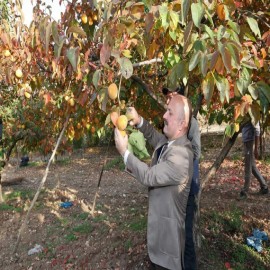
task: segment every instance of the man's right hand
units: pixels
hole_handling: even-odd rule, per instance
[[[141,120],[141,118],[134,107],[128,107],[126,113],[126,115],[129,121],[129,123],[131,126],[135,126],[140,124]]]

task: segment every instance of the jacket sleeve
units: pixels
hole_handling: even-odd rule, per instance
[[[151,187],[163,186],[174,185],[178,185],[183,183],[189,180],[190,168],[192,171],[192,165],[193,155],[191,149],[187,148],[183,146],[178,146],[173,148],[164,155],[159,163],[151,167],[149,167],[146,163],[142,162],[132,154],[129,154],[126,165],[128,170],[130,170],[140,183],[146,186]]]
[[[156,148],[157,144],[161,142],[161,141],[165,141],[167,140],[165,136],[166,135],[164,135],[156,130],[147,120],[143,119],[143,125],[138,129],[141,131],[148,142],[152,147]]]

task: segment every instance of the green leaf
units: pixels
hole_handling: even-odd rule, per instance
[[[190,60],[189,65],[189,71],[192,71],[198,64],[200,60],[201,56],[201,51],[198,51],[194,54],[193,54]]]
[[[231,125],[227,125],[225,129],[225,135],[230,138],[234,135],[235,131],[235,125],[233,124],[229,124]]]
[[[184,22],[186,19],[189,12],[190,6],[190,0],[182,0],[181,7],[181,15],[182,19],[181,17],[182,24],[184,24]]]
[[[237,68],[241,67],[240,66],[240,50],[232,44],[231,43],[227,43],[226,46],[228,48],[229,52],[232,57],[232,66],[236,67]]]
[[[159,7],[159,11],[161,19],[162,25],[162,26],[165,30],[169,27],[168,14],[168,7],[165,5],[163,5]]]
[[[230,26],[230,27],[235,33],[239,34],[240,32],[240,28],[239,24],[233,21],[229,20],[228,22],[228,26]]]
[[[65,36],[61,36],[59,37],[59,41],[58,45],[56,42],[54,45],[54,54],[56,58],[60,57],[62,48],[65,40]]]
[[[200,28],[201,21],[204,15],[205,11],[204,7],[202,3],[192,3],[191,6],[192,18],[194,23],[196,27]]]
[[[208,34],[213,44],[215,41],[214,36],[214,32],[213,31],[209,26],[205,25],[203,25],[203,27],[204,31]]]
[[[172,88],[176,88],[179,84],[179,80],[180,80],[188,75],[187,72],[187,63],[184,61],[182,61],[173,66],[173,67],[170,72],[168,76],[168,86]]]
[[[201,55],[200,62],[200,66],[201,72],[204,78],[206,76],[208,68],[208,58],[206,54],[207,53],[202,53]]]
[[[211,26],[214,27],[214,23],[211,15],[207,9],[205,9],[205,12],[207,17],[210,22]]]
[[[236,81],[235,87],[236,86],[238,91],[243,95],[246,93],[247,89],[251,82],[251,78],[249,72],[247,68],[243,68],[243,69],[240,74],[240,78]]]
[[[173,41],[176,41],[177,38],[176,33],[175,31],[169,31],[169,34]]]
[[[264,82],[263,81],[259,81],[256,86],[257,86],[258,90],[264,94],[268,100],[269,104],[270,102],[270,86]]]
[[[141,159],[149,158],[150,156],[148,152],[146,146],[146,142],[143,133],[137,130],[135,130],[129,135],[128,142],[130,145],[134,155]]]
[[[257,99],[259,95],[259,91],[258,88],[256,88],[254,84],[250,84],[248,87],[248,90],[254,100],[258,100]]]
[[[230,86],[227,78],[221,76],[217,74],[215,76],[215,81],[218,91],[219,89],[220,96],[220,100],[223,104],[225,100],[229,103],[229,98]]]
[[[67,53],[67,57],[69,60],[72,66],[74,71],[77,71],[77,67],[79,56],[79,47],[75,47],[77,48],[72,48],[68,49]]]
[[[97,97],[99,105],[99,107],[102,111],[106,112],[106,107],[108,99],[107,88],[102,88],[99,92]]]
[[[178,13],[174,12],[176,11],[171,11],[169,12],[170,18],[170,27],[172,30],[176,30],[178,26],[179,21],[179,17]]]
[[[96,70],[93,75],[93,77],[92,81],[95,88],[98,89],[98,85],[101,75],[101,70]]]
[[[254,34],[260,38],[261,38],[261,35],[259,27],[257,22],[254,18],[250,17],[247,17],[247,21],[250,27]]]
[[[269,109],[269,103],[268,99],[265,95],[264,92],[260,91],[259,90],[259,95],[260,105],[263,113],[266,114],[268,113]]]
[[[202,90],[207,103],[207,106],[211,105],[210,104],[211,99],[214,91],[214,78],[210,72],[209,72],[204,80],[203,79],[202,86]]]
[[[255,126],[258,122],[260,119],[260,106],[256,103],[252,103],[248,110],[249,116],[250,114],[252,124]]]
[[[77,26],[72,26],[67,30],[67,34],[71,33],[75,33],[80,35],[84,38],[87,37],[87,36],[85,32],[81,27]]]
[[[46,28],[46,34],[45,41],[46,55],[48,52],[49,45],[50,41],[50,37],[52,28],[52,22],[48,23],[48,24]]]
[[[124,78],[127,79],[131,77],[133,73],[133,66],[131,62],[128,58],[123,57],[119,59],[118,62],[120,66],[120,71]]]
[[[186,27],[185,30],[184,35],[184,39],[183,54],[185,54],[186,53],[191,40],[193,25],[193,21],[190,21]]]
[[[52,34],[54,42],[59,45],[60,39],[59,41],[58,27],[56,22],[54,20],[52,23]]]
[[[218,41],[219,41],[223,38],[226,31],[226,28],[224,26],[220,25],[218,29],[217,36]]]

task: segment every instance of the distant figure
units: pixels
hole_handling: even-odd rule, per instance
[[[27,166],[29,161],[29,157],[28,156],[24,156],[21,158],[20,167],[22,167]]]
[[[260,185],[260,193],[263,194],[268,194],[269,190],[265,180],[261,174],[256,166],[255,160],[254,157],[254,143],[256,135],[258,137],[260,133],[260,130],[259,121],[255,127],[254,127],[251,122],[249,122],[243,127],[242,132],[242,139],[244,147],[244,152],[245,172],[244,170],[245,176],[245,181],[244,186],[240,193],[240,199],[248,198],[247,197],[247,195],[249,190],[251,177],[251,173],[253,174],[258,181]]]

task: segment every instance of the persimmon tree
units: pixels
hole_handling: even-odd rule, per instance
[[[19,1],[15,3],[11,0],[7,2],[12,9],[12,24],[1,24],[0,41],[1,60],[0,67],[2,116],[5,138],[14,138],[13,134],[32,134],[35,139],[28,144],[36,147],[47,146],[47,151],[51,150],[64,126],[63,144],[67,144],[89,132],[101,134],[112,128],[111,113],[125,114],[127,106],[134,105],[142,115],[156,123],[160,123],[163,106],[162,86],[176,87],[181,81],[189,86],[188,97],[198,106],[200,113],[205,114],[209,121],[227,122],[226,134],[231,138],[240,131],[241,124],[249,117],[253,123],[261,120],[264,127],[269,125],[269,104],[270,100],[269,73],[269,47],[270,43],[269,16],[269,2],[262,0],[259,6],[255,1],[211,0],[201,0],[157,1],[153,0],[135,1],[110,1],[102,0],[60,1],[66,8],[59,21],[54,21],[50,15],[50,7],[40,0],[35,4],[33,20],[29,27],[22,24]],[[109,89],[113,86],[117,94],[111,99]]]

